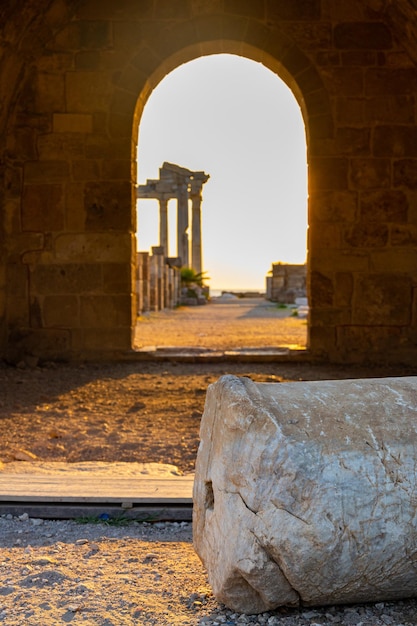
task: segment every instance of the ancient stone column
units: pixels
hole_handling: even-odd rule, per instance
[[[177,255],[182,259],[182,266],[187,267],[189,266],[189,236],[188,232],[189,224],[188,188],[188,180],[183,180],[178,183],[177,198],[177,212],[178,210],[177,219]]]
[[[149,252],[137,252],[137,272],[138,280],[137,284],[138,294],[138,313],[141,314],[150,311],[150,290],[149,267]]]
[[[168,224],[168,199],[164,196],[159,198],[159,246],[164,249],[164,253],[167,257],[169,254],[169,247]]]
[[[201,218],[202,186],[210,177],[203,172],[195,172],[190,183],[190,196],[192,203],[192,222],[191,245],[191,266],[197,274],[202,272],[202,241]]]
[[[417,595],[417,377],[353,380],[257,384],[248,379],[225,376],[209,387],[201,427],[194,488],[193,530],[195,547],[206,568],[215,596],[236,612],[257,613],[285,605],[317,605],[389,600]]]
[[[165,260],[163,247],[159,246],[152,246],[152,258],[154,261],[154,266],[155,292],[156,308],[153,310],[161,310],[165,308]]]

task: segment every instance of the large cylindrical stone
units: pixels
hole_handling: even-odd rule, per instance
[[[256,384],[248,379],[225,376],[208,388],[196,466],[193,527],[195,548],[207,569],[210,583],[217,598],[235,611],[255,613],[286,605],[312,605],[385,600],[417,596],[417,377],[355,380]]]

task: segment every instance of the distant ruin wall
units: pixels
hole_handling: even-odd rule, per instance
[[[276,302],[288,304],[295,303],[296,298],[306,297],[307,293],[306,289],[307,273],[307,268],[305,264],[301,265],[292,264],[274,263],[270,272],[266,278],[266,295],[267,299]]]
[[[180,286],[180,271],[176,264],[177,259],[166,259],[164,255],[162,247],[153,247],[151,254],[147,252],[137,252],[136,281],[137,307],[138,315],[150,312],[154,312],[166,309],[172,309],[179,304],[181,295]]]

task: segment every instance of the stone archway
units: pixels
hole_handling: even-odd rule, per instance
[[[415,100],[416,70],[413,31],[405,28],[407,12],[404,2],[393,10],[390,0],[369,6],[357,0],[345,5],[335,1],[309,0],[301,4],[286,0],[278,2],[157,0],[141,3],[102,3],[91,0],[29,0],[21,16],[8,2],[0,10],[6,35],[1,42],[0,88],[6,93],[0,112],[1,141],[3,149],[0,176],[2,208],[0,270],[0,341],[3,355],[13,360],[26,353],[45,358],[109,358],[130,352],[135,315],[133,284],[135,246],[134,191],[136,172],[133,166],[140,115],[150,92],[166,74],[183,62],[215,52],[229,52],[260,61],[285,80],[300,104],[306,127],[309,176],[309,223],[308,252],[311,313],[309,347],[313,356],[338,361],[388,360],[407,363],[415,361],[417,316],[415,179],[417,122]]]
[[[216,55],[219,51],[244,57],[251,60],[260,62],[269,69],[279,78],[283,79],[297,100],[303,112],[304,121],[311,119],[313,126],[312,135],[322,139],[329,136],[332,126],[330,112],[323,85],[311,64],[303,55],[287,42],[282,42],[283,49],[287,49],[286,58],[287,68],[280,60],[276,59],[266,52],[255,47],[251,44],[227,40],[222,41],[214,40],[195,46],[189,46],[164,61],[163,67],[155,69],[146,86],[146,97],[150,96],[149,86],[153,84],[153,89],[174,69],[180,65],[196,59],[201,55],[201,49],[204,49],[204,55]],[[292,57],[297,60],[298,69],[296,73],[300,86],[291,74],[288,68],[291,64]],[[138,109],[136,113],[136,119],[140,119],[143,108],[146,101],[142,94],[138,101]],[[177,33],[175,40],[181,40],[181,35]],[[301,91],[300,84],[304,86],[305,94]],[[262,36],[266,36],[266,32],[262,32]],[[322,104],[327,103],[327,108]],[[317,128],[314,126],[317,121]],[[165,76],[162,71],[166,71]]]

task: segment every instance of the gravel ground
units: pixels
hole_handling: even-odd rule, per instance
[[[125,526],[106,523],[82,523],[78,521],[55,521],[31,519],[24,513],[20,518],[0,517],[0,622],[9,626],[55,626],[67,623],[100,626],[156,625],[163,626],[206,626],[247,624],[274,626],[317,626],[321,625],[360,626],[407,626],[417,624],[417,602],[412,600],[364,605],[279,610],[252,616],[237,614],[221,605],[213,598],[204,570],[193,549],[191,524],[183,522],[151,524],[132,522]]]
[[[218,603],[213,596],[203,567],[193,549],[191,525],[187,523],[155,524],[104,520],[55,521],[32,519],[23,514],[22,518],[0,517],[0,623],[10,626],[55,626],[66,623],[100,626],[158,625],[163,626],[214,625],[322,626],[329,624],[352,626],[417,625],[417,603],[413,600],[344,607],[282,609],[256,616],[238,615]],[[193,471],[198,440],[198,432],[207,386],[226,373],[249,377],[258,382],[273,382],[413,374],[409,369],[335,367],[304,364],[215,364],[145,363],[25,366],[16,369],[0,363],[0,460],[6,464],[22,458],[32,462],[78,462],[87,461],[172,463],[184,472]],[[225,307],[216,305],[152,316],[138,325],[138,335],[146,345],[200,345],[226,348],[240,346],[305,345],[306,321],[282,316],[283,312],[264,305]],[[164,334],[157,324],[165,319]]]

